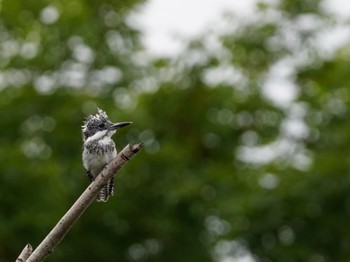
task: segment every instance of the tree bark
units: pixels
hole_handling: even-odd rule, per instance
[[[28,258],[32,252],[33,250],[32,246],[29,244],[27,244],[22,251],[19,256],[16,260],[16,262],[25,262]]]
[[[30,244],[27,244],[16,262],[35,262],[42,261],[53,252],[54,248],[61,242],[70,229],[96,197],[105,184],[112,178],[123,165],[129,160],[143,147],[143,143],[130,145],[128,145],[120,152],[114,160],[105,167],[91,184],[87,188],[52,230],[32,253],[29,249]],[[26,256],[21,256],[24,251]]]

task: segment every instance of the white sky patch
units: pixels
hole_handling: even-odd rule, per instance
[[[255,262],[256,260],[247,247],[246,248],[243,244],[236,240],[220,240],[215,246],[213,252],[214,261],[227,262]]]
[[[340,25],[328,30],[324,30],[319,33],[316,40],[316,46],[322,51],[321,54],[326,58],[331,57],[335,51],[343,46],[348,43],[349,43],[350,37],[350,29],[348,25]]]
[[[55,90],[55,88],[56,82],[54,78],[48,75],[44,75],[37,77],[37,78],[34,82],[34,86],[37,91],[41,94],[52,94]]]
[[[240,160],[247,163],[258,165],[263,165],[271,162],[277,159],[282,157],[287,159],[291,157],[298,150],[297,145],[294,141],[291,141],[287,139],[282,138],[270,144],[259,146],[239,146],[236,152],[236,157]]]
[[[279,153],[275,149],[275,145],[270,146],[270,145],[266,146],[257,147],[247,146],[243,146],[239,147],[236,153],[236,157],[240,160],[247,163],[259,165],[263,165],[271,162],[275,160],[277,157]]]
[[[309,134],[309,130],[305,122],[299,119],[286,119],[282,124],[282,133],[286,136],[292,137],[298,139],[300,139],[307,138]]]
[[[339,18],[345,19],[349,19],[350,17],[350,1],[338,0],[323,0],[322,4],[322,8],[327,11],[329,11],[334,14]]]
[[[210,86],[215,86],[220,84],[237,85],[245,85],[246,81],[245,77],[242,72],[230,65],[226,64],[225,65],[221,65],[217,67],[213,68],[206,69],[203,74],[203,78],[204,82]]]
[[[40,13],[40,20],[45,24],[52,24],[56,22],[59,18],[60,14],[57,8],[53,6],[46,6]]]
[[[285,108],[289,106],[296,98],[298,94],[298,90],[293,80],[293,76],[295,69],[294,60],[286,58],[288,59],[283,59],[279,61],[275,64],[271,66],[270,70],[267,75],[267,77],[263,85],[263,93],[265,97],[281,108]]]
[[[190,39],[210,29],[218,29],[222,23],[222,15],[225,13],[232,13],[240,17],[248,18],[254,15],[256,0],[246,0],[242,1],[222,0],[150,0],[130,15],[129,20],[130,24],[143,32],[143,42],[150,54],[157,56],[175,56],[181,51],[184,45],[181,39]],[[325,11],[333,13],[339,18],[345,20],[350,18],[350,1],[338,0],[323,0],[321,6]],[[51,21],[57,19],[54,11],[49,9],[49,16]],[[265,0],[259,2],[265,2],[272,5],[278,4],[279,0]],[[337,38],[332,37],[327,39],[332,42],[337,42]]]
[[[263,88],[263,92],[265,96],[275,104],[283,108],[288,107],[291,103],[296,97],[298,92],[297,93],[297,88],[294,83],[286,79],[275,77],[270,77],[265,83]]]
[[[139,29],[144,33],[143,42],[151,54],[158,56],[171,56],[181,51],[183,44],[181,39],[189,39],[204,32],[209,28],[214,28],[220,21],[222,14],[229,12],[236,13],[240,15],[248,15],[252,13],[254,9],[256,0],[235,1],[229,0],[208,0],[204,1],[200,0],[149,0],[139,12],[131,15],[129,22],[135,27]]]
[[[274,142],[270,144],[258,146],[240,146],[236,151],[235,157],[241,161],[247,163],[258,166],[267,164],[277,160],[281,161],[292,166],[292,167],[301,171],[307,171],[311,167],[313,162],[312,158],[312,154],[305,149],[302,144],[296,142],[287,138],[280,138]],[[260,185],[262,186],[267,185],[263,182],[268,182],[270,183],[272,179],[268,178],[270,180],[264,181],[259,181]]]

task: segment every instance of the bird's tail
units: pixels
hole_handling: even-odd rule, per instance
[[[114,177],[112,177],[108,182],[102,189],[100,192],[97,197],[97,201],[100,202],[107,202],[110,195],[111,197],[114,193]]]

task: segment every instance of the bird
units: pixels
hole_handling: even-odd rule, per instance
[[[105,166],[113,160],[117,155],[115,143],[112,139],[112,137],[118,129],[132,124],[132,122],[126,122],[112,123],[104,110],[98,108],[98,112],[94,115],[88,115],[83,123],[82,130],[83,145],[82,156],[83,166],[86,172],[86,174],[91,183],[95,179]],[[107,202],[109,197],[113,195],[114,191],[114,178],[113,176],[97,195],[97,202]]]

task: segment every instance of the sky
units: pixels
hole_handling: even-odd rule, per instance
[[[181,50],[181,39],[189,39],[194,37],[207,29],[216,25],[220,22],[221,15],[226,12],[230,12],[244,14],[250,14],[254,8],[255,0],[234,1],[230,0],[149,0],[147,4],[136,14],[132,16],[133,23],[144,33],[143,42],[150,53],[156,56],[171,56],[177,53]]]
[[[173,56],[180,52],[182,46],[181,39],[190,39],[210,28],[214,28],[220,24],[223,13],[232,13],[238,16],[246,16],[254,14],[255,4],[258,0],[245,0],[243,1],[225,0],[149,0],[144,6],[131,16],[132,23],[143,32],[143,42],[150,54],[156,56]],[[350,1],[342,0],[323,0],[323,8],[337,14],[338,17],[344,20],[350,18]],[[260,2],[266,2],[270,4],[275,4],[279,2],[278,0],[260,0]]]

